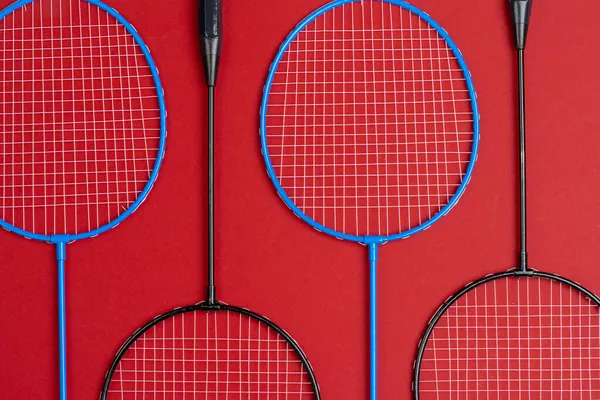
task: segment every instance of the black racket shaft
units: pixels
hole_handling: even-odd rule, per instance
[[[525,71],[524,50],[525,50],[532,3],[533,0],[510,0],[513,21],[515,44],[518,55],[518,93],[519,127],[520,165],[520,269],[524,272],[528,271],[527,234],[526,183],[526,121],[525,98]]]
[[[208,277],[207,300],[210,305],[215,304],[214,259],[214,106],[214,88],[216,84],[221,47],[222,17],[221,0],[201,0],[199,12],[199,24],[203,62],[204,66],[206,83],[208,87]]]

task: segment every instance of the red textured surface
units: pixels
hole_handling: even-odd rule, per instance
[[[319,234],[293,216],[276,195],[265,174],[258,141],[258,108],[268,67],[281,41],[299,20],[323,2],[319,0],[279,2],[253,1],[224,3],[224,45],[218,90],[217,183],[217,250],[219,297],[230,303],[248,307],[275,320],[301,343],[316,370],[324,399],[359,399],[367,397],[367,273],[365,248]],[[169,135],[165,163],[155,189],[136,214],[111,232],[69,246],[67,271],[69,388],[71,399],[96,399],[106,370],[117,348],[131,332],[157,314],[201,299],[205,288],[205,94],[199,59],[196,19],[197,2],[132,1],[116,0],[111,2],[142,34],[158,64],[167,97]],[[409,398],[416,345],[428,320],[438,305],[461,285],[488,272],[506,270],[514,264],[517,247],[516,160],[514,58],[504,2],[445,2],[421,0],[412,3],[425,10],[448,30],[464,54],[473,75],[481,109],[482,135],[481,150],[473,181],[456,209],[432,228],[406,241],[386,245],[380,251],[380,397],[385,398]],[[535,4],[528,51],[529,200],[531,264],[537,268],[566,275],[598,293],[600,289],[600,271],[595,267],[600,256],[600,188],[597,184],[600,121],[597,117],[597,94],[600,89],[596,40],[600,3],[580,2],[578,7],[566,7],[558,0]],[[57,398],[56,271],[52,246],[0,231],[0,343],[3,399]]]

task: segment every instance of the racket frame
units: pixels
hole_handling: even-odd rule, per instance
[[[340,239],[356,242],[366,245],[376,244],[380,245],[392,240],[405,239],[416,233],[427,229],[450,211],[459,201],[471,179],[478,154],[480,135],[480,122],[477,99],[471,75],[462,54],[447,32],[434,20],[426,13],[402,0],[377,0],[383,2],[398,6],[417,15],[432,26],[446,42],[456,58],[465,78],[470,97],[473,114],[473,123],[474,131],[472,152],[464,178],[450,201],[435,215],[427,221],[404,232],[387,236],[361,236],[342,233],[326,227],[308,216],[294,204],[281,185],[276,175],[271,161],[267,143],[266,120],[271,86],[280,62],[291,43],[306,26],[323,14],[337,7],[356,2],[361,2],[361,0],[336,0],[323,6],[310,14],[296,26],[283,43],[277,53],[270,67],[264,88],[260,112],[260,127],[261,149],[266,166],[268,175],[282,200],[297,216],[317,230]]]
[[[420,400],[419,388],[420,384],[420,371],[425,351],[430,337],[436,325],[449,308],[466,294],[478,287],[496,280],[512,278],[522,279],[541,278],[561,283],[575,289],[600,307],[600,298],[588,290],[578,283],[555,274],[543,272],[531,269],[523,270],[519,267],[506,271],[506,272],[491,274],[468,284],[458,292],[446,300],[443,305],[439,308],[430,320],[423,336],[418,345],[418,349],[413,371],[413,380],[412,389],[415,400]]]
[[[158,70],[147,46],[134,27],[122,16],[113,8],[97,0],[76,0],[94,5],[106,12],[126,28],[127,32],[132,35],[139,48],[143,53],[150,69],[157,92],[158,103],[160,111],[160,138],[157,156],[154,166],[148,181],[142,191],[138,196],[135,202],[130,205],[127,210],[120,214],[117,218],[102,226],[93,230],[76,234],[48,235],[33,233],[15,226],[1,219],[0,220],[0,226],[7,230],[29,239],[37,240],[55,244],[64,243],[70,243],[77,240],[94,237],[115,227],[137,210],[137,209],[147,197],[157,179],[160,168],[164,157],[166,144],[166,112],[163,87],[159,78]],[[33,2],[37,0],[20,0],[0,11],[0,21],[9,15],[15,10]]]
[[[264,324],[277,333],[288,343],[297,355],[307,371],[314,391],[315,400],[321,400],[319,388],[313,369],[307,357],[296,341],[284,330],[276,325],[269,319],[253,312],[247,309],[233,306],[217,301],[212,304],[206,301],[194,305],[176,309],[156,317],[145,325],[137,330],[121,347],[118,351],[109,369],[106,374],[100,397],[101,400],[106,400],[108,395],[112,378],[121,360],[128,350],[142,335],[155,326],[166,320],[188,312],[194,312],[201,311],[206,313],[225,311],[237,313],[248,317],[258,321]]]

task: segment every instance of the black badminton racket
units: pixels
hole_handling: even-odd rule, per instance
[[[208,174],[208,239],[209,243],[207,300],[199,304],[174,310],[156,318],[134,333],[119,350],[106,377],[101,399],[180,399],[191,398],[232,400],[237,399],[320,399],[318,387],[311,367],[305,355],[294,340],[283,330],[267,319],[248,310],[231,306],[216,300],[214,276],[214,95],[221,44],[221,0],[204,0],[200,6],[200,28],[203,58],[208,89],[208,147],[209,151]]]
[[[600,299],[582,286],[558,275],[533,270],[528,265],[527,252],[526,184],[525,64],[524,57],[532,0],[510,0],[518,58],[518,87],[520,174],[520,267],[503,273],[491,275],[470,284],[446,301],[433,317],[420,343],[415,366],[414,399],[442,399],[465,398],[506,399],[510,398],[545,399],[596,399],[600,397]]]

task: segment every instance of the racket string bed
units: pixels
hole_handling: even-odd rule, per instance
[[[117,218],[134,203],[151,177],[159,152],[162,131],[160,109],[154,76],[143,51],[125,26],[112,15],[93,4],[79,1],[38,0],[18,8],[0,21],[3,43],[0,49],[2,116],[0,127],[3,131],[0,159],[0,201],[3,221],[28,231],[46,236],[61,234],[76,234],[95,230]]]
[[[577,288],[559,281],[542,277],[519,278],[514,276],[498,277],[470,288],[461,298],[448,302],[430,335],[421,361],[419,390],[422,398],[451,398],[463,395],[482,395],[487,398],[502,399],[509,395],[526,396],[530,398],[561,398],[592,399],[600,397],[600,312],[597,303]]]
[[[245,399],[266,396],[270,398],[293,399],[314,398],[314,390],[303,363],[289,343],[279,332],[256,318],[234,311],[219,311],[197,310],[179,314],[163,320],[139,336],[122,356],[112,378],[108,393],[116,399],[122,395],[135,394],[145,398],[158,394],[167,399],[176,399],[185,394],[210,399]]]
[[[391,3],[376,1],[362,1],[341,5],[317,17],[296,34],[279,60],[271,82],[265,122],[266,140],[273,171],[286,194],[301,211],[316,222],[334,230],[357,236],[388,236],[408,231],[424,223],[442,210],[461,186],[473,154],[474,126],[471,94],[464,77],[464,72],[444,37],[417,14]]]

